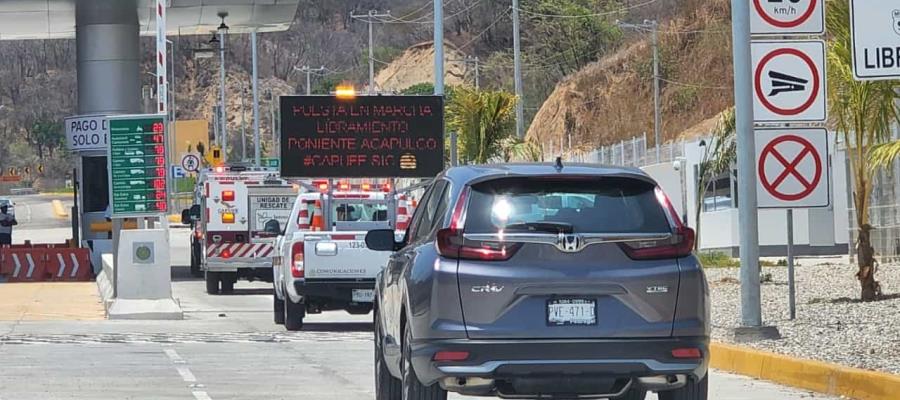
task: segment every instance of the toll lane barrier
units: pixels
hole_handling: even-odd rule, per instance
[[[5,275],[7,282],[72,281],[89,281],[93,279],[89,249],[59,248],[34,248],[0,248],[0,275]]]

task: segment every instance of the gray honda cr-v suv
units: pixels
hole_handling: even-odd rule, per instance
[[[376,284],[375,323],[375,366],[377,399],[445,399],[448,391],[511,398],[578,398],[643,399],[648,391],[658,392],[661,400],[707,399],[708,335],[708,288],[702,268],[692,252],[694,233],[683,224],[659,186],[641,170],[564,164],[548,164],[455,167],[438,176],[426,190],[403,242],[395,243],[393,231],[371,231],[365,240],[371,249],[395,251]]]

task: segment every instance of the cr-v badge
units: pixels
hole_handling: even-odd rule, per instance
[[[495,284],[486,284],[488,285],[474,286],[471,287],[471,291],[474,293],[500,293],[504,288],[504,286],[499,286]]]

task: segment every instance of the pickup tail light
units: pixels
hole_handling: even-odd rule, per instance
[[[450,227],[438,231],[436,243],[437,251],[441,256],[454,259],[464,259],[486,261],[504,261],[510,259],[518,250],[521,245],[497,242],[477,242],[466,240],[463,236],[467,202],[471,188],[466,187],[460,194],[450,222]]]
[[[292,260],[290,266],[291,274],[293,278],[304,278],[304,242],[297,242],[293,243],[291,251],[292,255],[291,258]]]

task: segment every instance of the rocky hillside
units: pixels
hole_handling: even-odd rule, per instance
[[[641,32],[639,40],[633,41],[614,54],[601,59],[560,81],[536,114],[527,136],[557,150],[566,135],[572,135],[572,143],[586,150],[645,133],[652,137],[654,125],[652,56],[648,32]],[[727,0],[712,0],[660,25],[660,57],[662,128],[662,140],[673,140],[684,133],[692,135],[704,134],[711,126],[709,121],[733,102],[729,7]]]
[[[430,41],[412,46],[406,50],[391,62],[383,67],[377,74],[375,78],[377,87],[382,91],[393,92],[401,91],[417,84],[434,82],[434,42]],[[447,42],[444,47],[445,71],[445,85],[459,85],[465,82],[471,82],[474,78],[474,72],[464,60],[466,56],[451,43]]]

